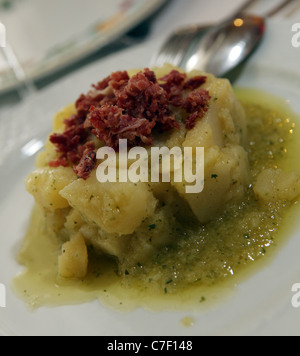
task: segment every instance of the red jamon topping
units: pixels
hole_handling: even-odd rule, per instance
[[[207,90],[200,88],[206,81],[206,76],[199,76],[187,79],[187,75],[173,69],[169,74],[157,80],[155,73],[147,68],[142,72],[138,73],[130,78],[126,71],[120,71],[113,73],[108,77],[94,85],[86,95],[82,94],[75,103],[77,113],[65,121],[65,131],[60,134],[54,134],[50,136],[50,140],[56,147],[59,157],[54,161],[50,162],[50,166],[55,167],[62,166],[66,167],[71,165],[79,178],[87,179],[96,166],[96,151],[94,141],[96,137],[106,145],[118,150],[119,139],[127,139],[128,145],[132,147],[140,145],[148,146],[153,144],[153,129],[164,132],[174,129],[180,129],[181,125],[175,118],[172,107],[182,108],[187,114],[184,124],[188,130],[194,128],[197,120],[202,118],[207,110],[211,98]]]

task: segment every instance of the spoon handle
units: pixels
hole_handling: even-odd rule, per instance
[[[282,10],[287,6],[296,1],[294,0],[284,0],[280,3],[274,8],[268,11],[264,16],[265,17],[269,17],[269,18],[274,16]],[[234,14],[230,16],[229,20],[235,19],[236,18],[240,16],[249,8],[257,2],[259,0],[248,0],[242,5],[240,7]]]
[[[275,15],[287,6],[293,2],[295,1],[293,0],[284,0],[283,2],[270,11],[264,16],[269,17],[271,17]]]
[[[229,21],[230,20],[234,19],[240,16],[250,7],[256,2],[258,1],[256,0],[247,0],[244,4],[239,7],[233,15],[230,15]]]

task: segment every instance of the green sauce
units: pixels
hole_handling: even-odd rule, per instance
[[[41,212],[36,208],[22,249],[18,257],[19,263],[26,265],[23,273],[14,279],[13,286],[16,292],[33,308],[44,305],[53,306],[82,303],[97,299],[104,305],[126,311],[141,307],[152,310],[201,310],[223,300],[234,292],[234,286],[259,269],[272,258],[276,258],[276,254],[287,239],[292,234],[293,218],[298,213],[298,202],[279,202],[266,205],[262,205],[255,199],[251,185],[244,199],[240,204],[228,206],[221,216],[205,226],[188,226],[182,233],[182,238],[177,246],[165,248],[147,265],[140,264],[126,271],[123,276],[119,276],[116,271],[117,267],[113,261],[105,258],[95,259],[91,251],[89,273],[83,281],[57,279],[57,259],[60,249],[60,242],[46,235],[43,229],[43,218]],[[261,169],[278,167],[287,170],[298,170],[297,153],[300,148],[300,136],[298,128],[299,119],[282,100],[252,90],[238,89],[237,95],[245,108],[248,120],[248,147],[251,169],[251,181],[254,182]]]

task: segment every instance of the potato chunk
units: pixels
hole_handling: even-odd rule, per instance
[[[74,104],[70,104],[56,114],[53,121],[53,133],[63,133],[65,128],[65,120],[69,118],[76,113],[76,108]],[[35,165],[38,168],[48,167],[49,162],[53,161],[57,158],[57,154],[56,147],[52,144],[48,138],[46,141],[44,149],[37,156]]]
[[[215,218],[216,214],[222,211],[227,203],[231,201],[236,201],[242,198],[249,183],[249,167],[248,156],[244,147],[246,142],[247,132],[245,111],[237,99],[228,81],[223,79],[219,79],[209,76],[205,86],[210,93],[213,99],[204,118],[198,121],[195,128],[187,132],[183,147],[204,147],[204,169],[205,173],[204,188],[202,192],[198,194],[186,194],[185,191],[186,182],[180,183],[172,183],[179,193],[188,203],[200,223],[206,223]]]
[[[219,213],[220,213],[226,204],[231,201],[236,201],[242,198],[245,192],[245,188],[249,181],[248,174],[249,170],[247,154],[241,146],[233,146],[227,147],[222,150],[215,146],[206,150],[205,161],[205,171],[204,188],[202,192],[198,194],[189,194],[185,193],[185,185],[182,183],[174,183],[175,187],[181,196],[186,200],[199,222],[206,223],[210,221]]]
[[[263,202],[273,202],[286,200],[287,201],[292,201],[296,199],[300,194],[300,173],[292,172],[285,172],[279,169],[266,169],[260,173],[254,186],[254,191],[259,200]]]
[[[132,183],[98,183],[95,173],[86,181],[80,179],[75,181],[60,192],[62,198],[66,199],[71,206],[77,209],[88,222],[96,225],[108,233],[115,233],[121,235],[132,234],[142,223],[144,219],[154,214],[155,209],[157,202],[152,193],[149,189],[147,184],[143,183],[136,184]]]
[[[224,79],[218,79],[209,75],[207,83],[202,87],[208,90],[212,99],[209,105],[209,109],[203,118],[198,121],[195,128],[187,132],[186,138],[183,147],[206,147],[215,145],[221,148],[228,144],[236,144],[245,147],[247,140],[247,130],[246,115],[244,109],[238,100],[228,80]]]
[[[69,204],[67,200],[62,197],[59,193],[63,188],[71,183],[78,178],[76,176],[71,167],[60,167],[56,168],[44,167],[36,170],[28,176],[25,183],[27,188],[28,192],[32,194],[38,204],[44,208],[54,211],[54,210],[68,208]]]
[[[88,266],[88,256],[86,244],[84,239],[81,234],[77,234],[71,238],[71,240],[63,244],[62,249],[62,254],[58,257],[59,272],[60,276],[66,278],[78,278],[78,279],[86,277]]]

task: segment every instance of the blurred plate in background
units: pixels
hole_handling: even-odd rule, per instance
[[[0,21],[6,26],[7,41],[28,79],[34,80],[59,70],[91,54],[125,34],[155,12],[167,0],[103,0],[99,1],[91,0],[63,0],[0,0]],[[14,88],[19,84],[16,76],[10,68],[4,55],[0,53],[0,92]]]

